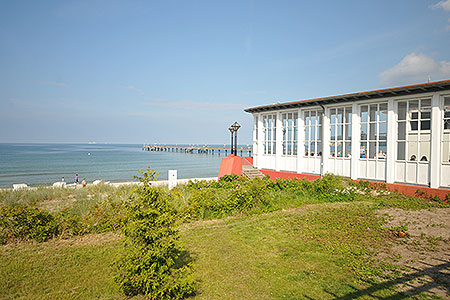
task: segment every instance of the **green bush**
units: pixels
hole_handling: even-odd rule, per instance
[[[70,237],[79,235],[83,234],[87,232],[83,226],[81,218],[77,215],[70,214],[65,211],[61,211],[57,216],[58,228],[59,235],[62,237]]]
[[[41,210],[36,207],[21,205],[17,205],[15,206],[4,206],[0,207],[0,243],[5,243],[11,239],[24,239],[22,240],[32,239],[38,242],[42,242],[57,235],[59,229],[57,220],[49,213],[47,211]]]
[[[124,243],[124,252],[117,264],[118,272],[114,279],[121,291],[128,296],[140,294],[144,294],[150,299],[180,299],[194,293],[195,287],[190,264],[185,260],[186,256],[182,246],[179,241],[178,229],[176,229],[177,213],[170,204],[167,197],[161,196],[161,190],[150,186],[149,180],[154,179],[154,170],[146,169],[141,180],[144,184],[136,189],[133,199],[126,204],[127,219],[123,231],[125,236]]]
[[[107,199],[95,203],[91,206],[87,215],[83,218],[84,230],[87,232],[95,233],[99,233],[116,230],[123,226],[124,219],[126,218],[126,215],[123,201],[118,200],[108,197]]]

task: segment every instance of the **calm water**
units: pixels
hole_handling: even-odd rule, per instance
[[[137,170],[150,166],[153,170],[160,170],[159,180],[167,179],[167,171],[171,169],[178,169],[178,178],[213,177],[218,176],[222,156],[207,154],[192,154],[169,152],[145,152],[141,150],[142,145],[94,144],[12,144],[0,144],[0,187],[12,187],[12,183],[24,183],[31,185],[50,184],[60,180],[64,176],[67,183],[73,182],[75,174],[79,174],[80,181],[86,176],[88,183],[96,179],[114,182],[129,181],[134,181],[133,176],[137,174]]]

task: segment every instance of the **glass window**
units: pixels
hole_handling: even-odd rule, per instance
[[[341,107],[339,108],[334,108],[330,109],[330,157],[337,158],[347,157],[347,158],[351,157],[351,114],[352,110],[351,107]]]
[[[262,116],[263,120],[263,125],[264,137],[263,144],[264,154],[275,154],[276,152],[276,114],[271,114],[269,115],[264,115]]]
[[[387,103],[378,103],[380,104],[361,105],[361,120],[360,129],[361,135],[360,152],[360,158],[385,159],[387,154],[386,139],[387,141]]]
[[[397,111],[398,115],[397,124],[397,160],[406,160],[411,162],[415,161],[420,162],[427,162],[430,160],[431,114],[431,99],[422,99],[418,100],[401,101],[397,103]]]
[[[297,146],[297,122],[298,114],[297,112],[293,113],[282,113],[283,127],[282,126],[283,138],[283,155],[296,155],[297,153],[296,144]],[[295,143],[295,148],[294,146]]]
[[[320,156],[322,151],[321,144],[321,118],[320,116],[322,112],[318,110],[316,111],[304,111],[305,121],[309,118],[310,122],[308,123],[305,122],[305,139],[304,144],[305,152],[305,156]]]
[[[407,103],[408,102],[399,102],[398,105],[398,120],[406,120]]]

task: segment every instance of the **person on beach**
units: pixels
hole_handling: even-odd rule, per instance
[[[81,183],[84,188],[87,184],[86,178],[83,178],[83,179]]]
[[[74,183],[78,184],[79,180],[78,182],[78,174],[76,174],[74,181]]]
[[[65,182],[65,178],[63,176],[61,181],[64,182]]]

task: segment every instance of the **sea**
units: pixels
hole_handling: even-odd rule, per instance
[[[64,177],[66,182],[73,183],[77,173],[80,181],[85,177],[88,183],[98,179],[113,182],[137,181],[134,177],[138,175],[138,170],[148,167],[159,172],[158,180],[166,180],[168,176],[168,170],[177,170],[178,179],[218,177],[221,159],[226,154],[204,154],[173,152],[152,152],[142,151],[142,144],[40,144],[18,143],[0,143],[0,188],[12,187],[12,184],[24,183],[30,186],[49,185],[60,180]]]

